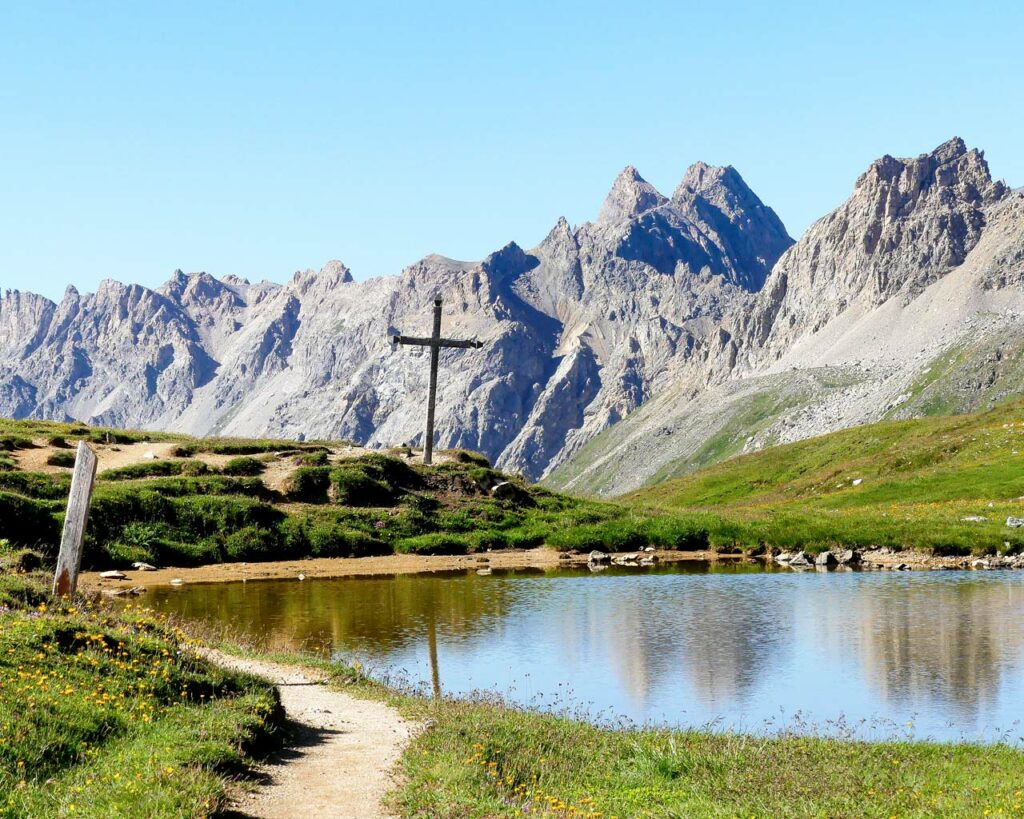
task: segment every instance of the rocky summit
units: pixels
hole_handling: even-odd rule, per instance
[[[86,296],[70,287],[59,304],[33,294],[7,291],[0,300],[0,414],[209,434],[351,439],[373,447],[421,443],[428,371],[425,353],[390,346],[391,334],[428,335],[433,298],[444,296],[444,334],[483,340],[483,350],[443,350],[439,383],[438,444],[481,450],[504,469],[579,491],[615,494],[738,452],[880,418],[966,409],[999,399],[1024,377],[1020,313],[1024,306],[1024,196],[993,180],[983,156],[956,138],[915,159],[881,158],[856,181],[851,199],[813,225],[795,245],[777,215],[757,197],[734,168],[693,164],[669,198],[628,167],[617,177],[595,221],[574,227],[562,219],[529,251],[512,242],[478,263],[430,255],[396,275],[356,282],[340,261],[297,274],[284,285],[178,272],[158,290],[108,281]]]

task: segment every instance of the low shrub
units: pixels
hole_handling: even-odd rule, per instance
[[[246,526],[228,535],[225,540],[224,551],[229,559],[239,561],[270,559],[276,556],[281,542],[281,534],[278,530],[261,528],[256,526]]]
[[[65,437],[61,435],[52,435],[47,438],[47,443],[50,447],[63,449],[69,447]]]
[[[46,555],[55,555],[60,533],[60,523],[56,515],[60,505],[54,502],[29,498],[0,490],[0,537],[10,541],[13,545],[37,547]]]
[[[11,472],[0,472],[0,490],[6,490],[36,499],[57,500],[66,499],[70,485],[70,478],[65,474],[56,474],[16,471]]]
[[[489,468],[491,465],[488,459],[480,453],[462,449],[457,449],[449,452],[456,462],[463,464],[472,464],[484,467]]]
[[[309,554],[316,557],[356,557],[385,554],[391,551],[390,547],[384,542],[361,531],[330,522],[318,522],[310,525],[306,533],[309,546]]]
[[[509,529],[502,532],[505,539],[507,548],[520,549],[526,549],[535,548],[546,544],[548,540],[549,530],[546,526],[532,525],[526,525]]]
[[[261,474],[265,471],[266,465],[262,462],[252,457],[244,456],[231,459],[225,463],[220,470],[222,474],[230,476],[257,476]]]
[[[51,466],[67,468],[74,467],[76,459],[76,454],[69,450],[58,450],[49,454],[45,462]]]
[[[296,463],[302,466],[326,466],[328,463],[328,453],[325,451],[317,451],[315,452],[303,453],[297,456]]]
[[[13,434],[4,434],[0,436],[0,451],[10,451],[33,448],[35,446],[30,438],[24,436]]]
[[[585,551],[599,550],[608,552],[623,551],[635,551],[649,545],[650,539],[644,529],[643,522],[619,519],[563,528],[553,531],[547,540],[549,544],[558,548]]]
[[[331,473],[329,467],[299,467],[291,473],[286,482],[285,493],[290,499],[309,503],[326,503],[328,499],[328,493],[331,483]]]
[[[207,470],[206,464],[198,461],[151,460],[103,471],[97,476],[103,480],[116,481],[181,475],[188,465],[193,474],[201,474]]]
[[[330,483],[331,495],[334,502],[342,505],[362,507],[375,507],[392,505],[396,499],[395,490],[386,482],[371,475],[371,471],[359,464],[348,464],[330,469]]]
[[[393,546],[398,553],[424,555],[445,555],[466,554],[473,546],[467,537],[437,532],[398,539]]]

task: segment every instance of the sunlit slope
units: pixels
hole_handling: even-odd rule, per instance
[[[842,542],[851,544],[908,545],[937,549],[970,547],[974,551],[1015,549],[1023,539],[1022,530],[1006,526],[1006,517],[1024,515],[1024,401],[1015,401],[986,412],[967,415],[883,422],[846,430],[742,456],[625,496],[629,503],[679,511],[712,511],[737,525],[737,538],[747,544],[759,538],[768,543]]]

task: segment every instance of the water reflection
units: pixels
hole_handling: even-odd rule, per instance
[[[1016,722],[1024,689],[1024,576],[1010,572],[842,573],[760,572],[755,567],[694,564],[649,571],[611,569],[595,576],[585,572],[460,574],[315,581],[255,582],[158,590],[150,593],[149,603],[182,615],[236,628],[270,648],[299,646],[361,660],[378,669],[402,669],[433,692],[464,693],[479,688],[496,689],[523,703],[540,696],[551,706],[570,699],[598,712],[682,725],[718,724],[756,731],[775,716],[800,713],[819,724],[843,716],[849,721],[883,719],[902,725],[912,720],[916,736],[993,739]]]

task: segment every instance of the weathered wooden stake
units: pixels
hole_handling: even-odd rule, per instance
[[[88,516],[89,507],[97,465],[97,456],[84,441],[79,441],[70,490],[60,549],[54,581],[53,594],[57,598],[73,595],[76,590],[82,555],[82,548]]]
[[[442,298],[436,298],[434,302],[433,331],[430,338],[402,336],[404,335],[393,336],[391,340],[393,344],[424,346],[429,347],[431,351],[429,388],[423,462],[426,466],[432,464],[436,394],[439,354],[441,348],[480,349],[483,343],[475,340],[460,340],[441,338]]]

